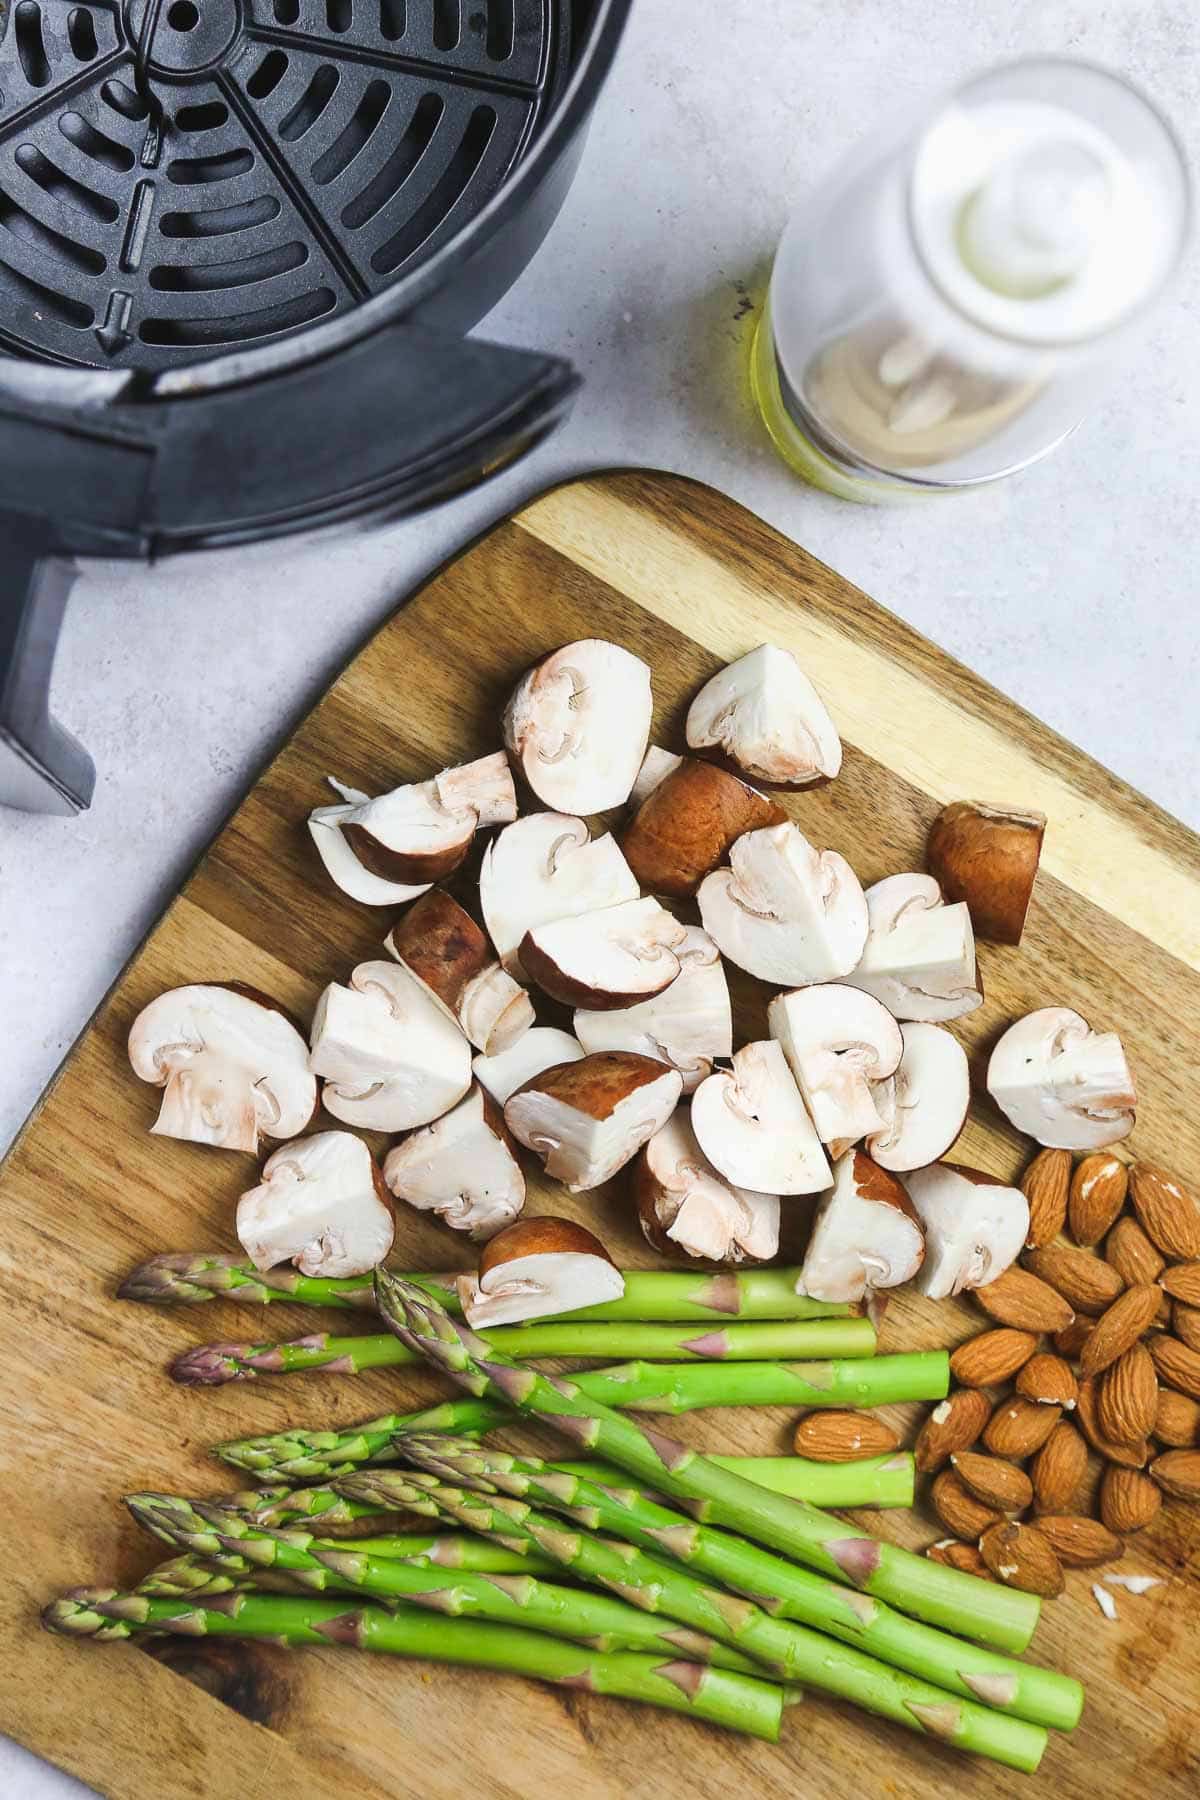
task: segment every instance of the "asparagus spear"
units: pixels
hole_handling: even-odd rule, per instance
[[[714,1455],[710,1459],[718,1465],[774,1492],[826,1508],[912,1508],[914,1498],[915,1476],[913,1455],[907,1451],[839,1464],[820,1463],[795,1456],[749,1457]],[[575,1473],[597,1480],[611,1479],[613,1471],[604,1464],[581,1462],[562,1465]]]
[[[246,1578],[264,1570],[281,1572],[310,1590],[362,1592],[372,1599],[404,1602],[454,1616],[471,1616],[566,1637],[605,1651],[641,1651],[754,1672],[752,1663],[722,1640],[696,1631],[667,1629],[626,1600],[548,1583],[524,1571],[513,1575],[448,1571],[422,1563],[371,1555],[356,1545],[325,1545],[309,1533],[268,1531],[218,1507],[169,1495],[141,1494],[125,1498],[137,1523],[170,1544],[201,1557],[233,1575]]]
[[[527,1558],[520,1558],[496,1545],[483,1543],[469,1534],[450,1532],[429,1533],[389,1531],[373,1536],[324,1537],[330,1525],[389,1515],[395,1510],[349,1500],[328,1488],[247,1490],[218,1498],[213,1504],[267,1530],[303,1527],[306,1519],[318,1521],[324,1548],[364,1550],[382,1556],[426,1563],[431,1566],[491,1573],[510,1573],[532,1568]],[[551,1566],[548,1562],[533,1572],[548,1573]],[[307,1505],[310,1495],[317,1504]]]
[[[431,1615],[416,1609],[347,1605],[346,1598],[297,1597],[254,1593],[225,1595],[211,1608],[189,1599],[162,1599],[104,1589],[78,1589],[49,1605],[41,1615],[46,1628],[64,1635],[111,1641],[142,1632],[265,1638],[291,1645],[343,1645],[367,1651],[489,1668],[656,1705],[775,1742],[779,1735],[784,1694],[778,1686],[740,1673],[678,1659],[666,1660],[643,1654],[598,1652],[517,1627]]]
[[[486,1334],[487,1343],[520,1360],[536,1357],[659,1358],[686,1363],[756,1362],[764,1359],[870,1357],[877,1341],[870,1320],[864,1317],[824,1320],[739,1323],[698,1333],[691,1325],[620,1323],[587,1324],[542,1322],[498,1328]],[[323,1368],[335,1373],[358,1373],[372,1368],[407,1365],[420,1359],[387,1332],[359,1337],[337,1337],[323,1332],[272,1344],[206,1344],[183,1354],[171,1367],[172,1378],[183,1385],[214,1385],[267,1373],[283,1374]]]
[[[289,1264],[261,1272],[243,1256],[204,1252],[180,1252],[155,1255],[135,1268],[117,1287],[117,1298],[153,1304],[187,1304],[207,1302],[217,1298],[260,1304],[291,1302],[374,1312],[375,1304],[371,1272],[351,1278],[307,1277]],[[404,1277],[425,1289],[456,1314],[460,1311],[455,1284],[458,1276],[451,1272],[443,1275],[409,1274]]]
[[[406,1437],[404,1455],[444,1479],[563,1513],[577,1524],[608,1532],[657,1555],[665,1549],[693,1570],[751,1597],[770,1596],[771,1610],[859,1646],[888,1663],[922,1677],[940,1687],[1041,1725],[1070,1731],[1078,1721],[1084,1698],[1081,1683],[1065,1675],[1010,1659],[919,1622],[724,1531],[698,1523],[632,1487],[620,1473],[602,1464],[549,1464],[532,1457],[516,1456],[443,1435]],[[386,1481],[374,1486],[373,1499],[380,1501]]]
[[[280,1476],[295,1481],[325,1480],[335,1468],[347,1472],[378,1454],[389,1454],[393,1437],[407,1429],[446,1430],[464,1434],[482,1432],[503,1422],[507,1412],[503,1405],[457,1398],[411,1414],[388,1414],[343,1432],[302,1430],[222,1442],[213,1447],[213,1454],[228,1465],[264,1479]]]
[[[413,1287],[378,1270],[375,1276],[379,1312],[405,1344],[479,1398],[503,1397],[518,1411],[545,1419],[585,1448],[626,1469],[652,1490],[698,1503],[691,1509],[702,1522],[720,1523],[838,1579],[843,1579],[915,1616],[1002,1649],[1019,1651],[1028,1644],[1040,1610],[1037,1597],[982,1580],[853,1531],[832,1515],[756,1486],[674,1439],[622,1416],[585,1392],[578,1381],[517,1366]]]

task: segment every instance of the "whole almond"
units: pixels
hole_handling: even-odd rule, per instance
[[[1062,1408],[1019,1397],[999,1403],[983,1434],[983,1440],[989,1450],[998,1457],[1021,1459],[1040,1449],[1060,1419]]]
[[[945,1469],[934,1478],[930,1490],[930,1499],[939,1518],[949,1532],[958,1538],[975,1539],[1001,1516],[998,1508],[981,1503],[968,1490],[957,1474],[951,1469]]]
[[[1103,1522],[1112,1533],[1127,1534],[1141,1530],[1152,1522],[1161,1508],[1162,1493],[1153,1480],[1140,1470],[1128,1469],[1111,1464],[1106,1467],[1099,1490],[1100,1515]]]
[[[1075,1311],[1057,1291],[1026,1270],[1014,1266],[985,1286],[974,1291],[974,1297],[979,1306],[1000,1324],[1039,1334],[1064,1329],[1072,1323]]]
[[[1145,1232],[1165,1256],[1182,1261],[1200,1258],[1200,1213],[1190,1195],[1174,1177],[1157,1165],[1137,1162],[1131,1172],[1130,1193],[1134,1211]]]
[[[1038,1340],[1032,1332],[1000,1327],[979,1334],[962,1345],[951,1354],[949,1363],[951,1376],[962,1385],[975,1388],[999,1385],[1011,1378],[1034,1353]]]
[[[811,1412],[798,1423],[794,1435],[794,1450],[797,1455],[817,1462],[838,1463],[850,1462],[888,1454],[900,1448],[900,1438],[889,1426],[869,1413],[845,1410]]]
[[[1087,1315],[1081,1314],[1076,1316],[1070,1326],[1053,1334],[1053,1341],[1057,1352],[1066,1359],[1073,1360],[1078,1358],[1083,1346],[1094,1329],[1096,1321]]]
[[[1076,1514],[1072,1515],[1041,1515],[1037,1521],[1037,1529],[1048,1539],[1062,1566],[1070,1568],[1090,1567],[1116,1560],[1123,1555],[1125,1547],[1120,1537],[1097,1519]]]
[[[1174,1449],[1154,1459],[1150,1466],[1150,1476],[1169,1496],[1186,1501],[1200,1501],[1200,1450]]]
[[[1030,1470],[1035,1506],[1039,1512],[1060,1513],[1070,1511],[1087,1469],[1087,1445],[1074,1426],[1063,1421],[1058,1423],[1032,1461]]]
[[[1052,1243],[1062,1229],[1066,1217],[1071,1176],[1071,1156],[1067,1150],[1048,1148],[1040,1151],[1025,1171],[1019,1184],[1028,1202],[1029,1222],[1026,1245],[1034,1247]]]
[[[991,1414],[991,1403],[985,1394],[971,1387],[957,1390],[935,1407],[923,1424],[914,1447],[915,1464],[918,1472],[929,1473],[941,1468],[955,1451],[970,1449],[978,1439]]]
[[[989,1581],[992,1577],[976,1545],[946,1539],[929,1547],[925,1553],[929,1559]]]
[[[1149,1459],[1151,1449],[1145,1439],[1123,1445],[1107,1438],[1100,1427],[1098,1417],[1098,1383],[1096,1378],[1086,1377],[1080,1381],[1079,1394],[1075,1417],[1092,1448],[1109,1461],[1126,1467],[1143,1468]]]
[[[1070,1231],[1077,1244],[1086,1247],[1094,1246],[1107,1232],[1120,1213],[1128,1191],[1128,1169],[1120,1159],[1110,1153],[1102,1152],[1087,1156],[1077,1165],[1071,1178],[1068,1211]]]
[[[951,1465],[963,1484],[976,1499],[998,1512],[1009,1513],[1022,1511],[1032,1503],[1033,1491],[1030,1477],[1012,1461],[974,1451],[963,1451],[951,1456]]]
[[[1159,1269],[1162,1273],[1156,1272],[1161,1286],[1172,1298],[1191,1306],[1200,1307],[1200,1261],[1184,1263],[1165,1269],[1160,1259]]]
[[[1077,1382],[1069,1363],[1059,1356],[1041,1352],[1033,1356],[1020,1370],[1015,1383],[1017,1393],[1028,1399],[1041,1403],[1055,1405],[1071,1410],[1075,1408],[1077,1397]]]
[[[979,1548],[984,1562],[995,1577],[1003,1584],[1049,1598],[1057,1596],[1065,1588],[1062,1567],[1050,1542],[1036,1527],[1010,1522],[1003,1522],[992,1526],[981,1537]]]
[[[1158,1333],[1149,1340],[1149,1351],[1159,1378],[1162,1383],[1194,1398],[1200,1398],[1200,1353],[1165,1333]]]
[[[1160,1385],[1156,1417],[1152,1435],[1161,1442],[1173,1448],[1191,1448],[1200,1446],[1200,1401]]]
[[[1128,1286],[1156,1280],[1165,1266],[1165,1260],[1160,1252],[1133,1217],[1126,1215],[1117,1220],[1109,1232],[1104,1247],[1105,1258],[1122,1276]]]
[[[1060,1244],[1024,1253],[1025,1266],[1061,1294],[1075,1311],[1095,1315],[1104,1312],[1123,1290],[1124,1282],[1113,1266],[1088,1251]]]
[[[1171,1311],[1171,1331],[1184,1345],[1193,1350],[1200,1351],[1200,1307],[1191,1306],[1176,1300]]]
[[[1162,1292],[1152,1283],[1144,1283],[1127,1289],[1103,1314],[1080,1351],[1079,1360],[1080,1371],[1085,1377],[1099,1374],[1141,1338],[1156,1319]]]
[[[1151,1432],[1157,1412],[1158,1384],[1154,1365],[1149,1352],[1142,1343],[1136,1343],[1121,1355],[1100,1377],[1097,1395],[1097,1415],[1099,1426],[1105,1437],[1119,1443],[1130,1443],[1144,1438]]]

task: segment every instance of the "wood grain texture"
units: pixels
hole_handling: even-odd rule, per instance
[[[297,1424],[345,1424],[437,1392],[427,1376],[305,1377],[190,1393],[170,1386],[163,1365],[189,1343],[221,1337],[294,1335],[329,1321],[305,1309],[133,1308],[110,1297],[131,1264],[161,1248],[232,1246],[233,1202],[252,1177],[251,1159],[148,1137],[156,1097],[129,1074],[123,1040],[138,1009],[166,986],[236,976],[307,1015],[323,985],[378,949],[391,915],[350,903],[322,875],[302,824],[330,773],[376,791],[495,748],[499,708],[516,675],[541,653],[576,636],[607,635],[648,659],[655,673],[655,741],[678,747],[688,698],[721,663],[768,637],[794,649],[828,698],[848,748],[838,783],[783,802],[812,839],[847,854],[865,882],[921,863],[926,827],[944,799],[969,796],[1048,812],[1046,856],[1023,946],[981,950],[988,1003],[959,1026],[980,1096],[987,1049],[1011,1016],[1056,1001],[1121,1029],[1145,1096],[1131,1148],[1193,1177],[1200,1164],[1200,1084],[1190,1047],[1200,1003],[1200,846],[1192,835],[751,515],[710,490],[666,475],[625,474],[580,480],[547,494],[444,569],[365,648],[257,783],[103,1005],[0,1170],[4,1283],[1,1483],[9,1557],[0,1600],[0,1724],[31,1747],[121,1800],[265,1800],[268,1795],[557,1797],[725,1798],[733,1789],[847,1800],[878,1794],[904,1800],[945,1792],[1001,1800],[1018,1780],[814,1695],[788,1715],[782,1747],[740,1743],[695,1724],[583,1695],[348,1654],[172,1641],[155,1654],[68,1644],[37,1629],[39,1605],[72,1583],[134,1579],[155,1559],[118,1504],[123,1491],[150,1486],[206,1493],[231,1485],[204,1451],[216,1439]],[[1102,1621],[1082,1572],[1046,1611],[1031,1654],[1088,1682],[1089,1706],[1074,1738],[1053,1740],[1038,1781],[1060,1800],[1195,1795],[1200,1787],[1200,1519],[1172,1504],[1128,1552],[1125,1566],[1167,1578],[1145,1598],[1119,1595],[1120,1622]],[[530,1209],[564,1211],[598,1226],[618,1262],[653,1266],[619,1180],[573,1200],[534,1180]],[[785,1450],[792,1415],[745,1411],[688,1416],[679,1431],[701,1447],[755,1453]],[[958,1343],[982,1322],[970,1308],[900,1299],[887,1315],[884,1349]],[[1000,1175],[1014,1175],[1028,1151],[980,1097],[957,1154]],[[397,1261],[439,1269],[461,1262],[462,1244],[424,1217],[403,1214]],[[919,1546],[941,1534],[928,1512],[863,1516],[886,1537]],[[766,990],[744,978],[733,984],[741,1036],[763,1034]],[[784,1249],[796,1253],[810,1207],[788,1203]]]

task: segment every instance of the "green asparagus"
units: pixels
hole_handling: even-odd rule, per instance
[[[821,1463],[794,1456],[751,1457],[712,1455],[712,1462],[774,1492],[824,1507],[888,1509],[912,1507],[916,1482],[913,1455],[902,1451],[846,1463]],[[595,1479],[608,1479],[612,1472],[599,1463],[565,1464],[574,1472]]]

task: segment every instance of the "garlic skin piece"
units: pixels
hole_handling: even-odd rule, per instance
[[[253,1265],[262,1272],[288,1261],[307,1276],[341,1278],[362,1275],[383,1262],[393,1246],[395,1215],[368,1147],[352,1133],[334,1130],[291,1141],[272,1154],[263,1167],[260,1185],[243,1193],[238,1202],[236,1221],[237,1236]]]
[[[843,746],[822,699],[790,651],[765,643],[716,673],[695,696],[687,715],[686,736],[690,749],[721,753],[741,774],[771,786],[805,787],[835,779],[841,768]]]
[[[1127,1137],[1135,1125],[1136,1085],[1116,1032],[1095,1033],[1081,1015],[1066,1007],[1049,1007],[1032,1012],[1009,1027],[994,1047],[987,1072],[987,1090],[1010,1122],[1045,1147],[1090,1151],[1102,1149]]]

